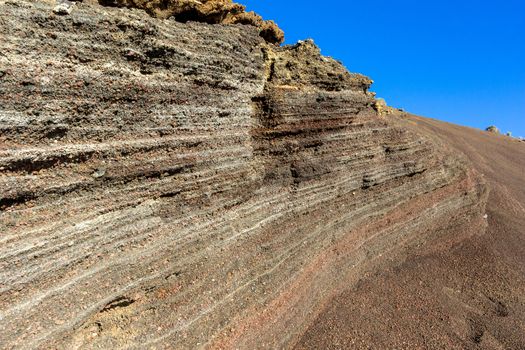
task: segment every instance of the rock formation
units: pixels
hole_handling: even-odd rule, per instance
[[[260,16],[253,12],[245,12],[245,7],[230,0],[122,0],[98,0],[99,3],[105,6],[114,6],[143,9],[151,15],[160,18],[173,18],[178,21],[183,22],[194,21],[203,22],[211,24],[243,24],[255,26],[259,31],[260,36],[269,42],[279,44],[284,41],[284,33],[272,20],[264,21]]]
[[[401,260],[406,252],[446,234],[448,225],[465,225],[481,219],[486,192],[476,173],[435,140],[378,115],[368,77],[349,73],[335,60],[322,56],[311,40],[280,48],[266,42],[257,26],[238,24],[181,23],[174,18],[156,19],[141,10],[77,3],[69,15],[54,14],[52,1],[0,0],[0,227],[0,341],[5,348],[209,348],[274,349],[294,345],[328,299],[367,271]]]

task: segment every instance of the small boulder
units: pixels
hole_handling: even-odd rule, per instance
[[[73,2],[66,0],[57,0],[57,5],[54,7],[53,12],[58,15],[67,15],[71,14],[74,4]]]
[[[104,177],[106,173],[106,169],[104,168],[98,168],[92,173],[92,177],[96,179],[98,179]]]
[[[492,125],[488,127],[485,130],[485,131],[493,133],[497,133],[499,134],[500,132],[498,128],[496,126]]]

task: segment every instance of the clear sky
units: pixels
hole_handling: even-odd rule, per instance
[[[525,136],[525,0],[379,0],[373,1],[333,0],[329,1],[287,0],[237,0],[267,19],[274,19],[285,32],[287,45],[302,39],[312,38],[321,49],[323,54],[341,60],[350,71],[365,74],[375,81],[372,89],[390,105],[403,108],[413,113],[459,124],[483,129],[490,125],[496,125],[503,132],[511,131],[514,136]]]

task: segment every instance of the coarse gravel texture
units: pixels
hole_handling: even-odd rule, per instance
[[[438,245],[429,245],[423,251],[413,251],[403,264],[386,269],[381,272],[364,276],[361,281],[330,301],[320,316],[313,323],[295,349],[525,349],[525,144],[515,139],[489,132],[481,131],[420,117],[406,115],[401,118],[408,125],[444,141],[453,149],[467,156],[472,166],[483,175],[490,189],[490,193],[484,217],[488,224],[486,232],[476,226],[450,228],[449,237],[464,236],[464,230],[474,230],[478,233],[445,250],[435,249]]]

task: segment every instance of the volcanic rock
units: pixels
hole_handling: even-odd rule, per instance
[[[152,16],[160,18],[173,18],[181,22],[193,21],[214,24],[224,23],[225,24],[234,24],[238,23],[252,25],[259,29],[259,35],[269,42],[279,44],[284,41],[284,33],[272,20],[264,21],[261,16],[253,12],[245,12],[245,7],[230,0],[98,0],[98,3],[105,6],[115,6],[142,9]]]
[[[369,78],[348,72],[338,61],[322,56],[311,40],[279,48],[260,37],[261,27],[195,17],[183,24],[171,5],[161,12],[143,2],[116,1],[117,6],[144,7],[147,11],[79,2],[69,16],[56,16],[53,1],[1,1],[0,84],[0,341],[5,348],[191,348],[286,348],[295,344],[329,299],[367,273],[403,260],[407,252],[446,236],[449,227],[485,227],[486,186],[476,171],[437,139],[377,114]],[[474,233],[470,230],[446,240],[450,244]]]

